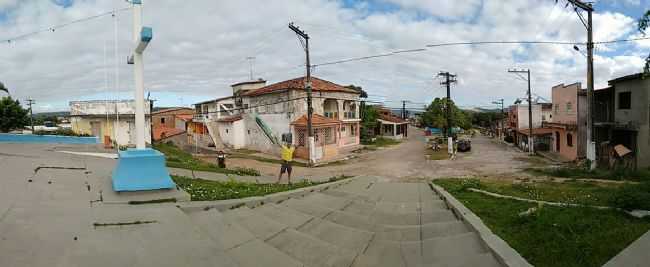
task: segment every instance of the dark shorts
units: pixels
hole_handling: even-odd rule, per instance
[[[285,161],[283,161],[281,165],[281,173],[285,173],[286,172],[291,173],[292,171],[292,167],[291,162]]]

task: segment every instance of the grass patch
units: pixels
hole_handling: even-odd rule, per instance
[[[632,170],[624,169],[606,170],[602,169],[588,170],[584,168],[576,167],[561,167],[557,168],[528,168],[524,170],[531,174],[541,176],[547,176],[567,178],[587,178],[594,179],[617,180],[644,181],[650,181],[650,170]]]
[[[299,181],[290,185],[284,184],[263,184],[244,182],[233,180],[224,182],[200,179],[192,179],[187,177],[177,176],[171,176],[177,185],[190,194],[192,201],[208,201],[232,199],[236,199],[256,196],[260,196],[307,187],[325,183],[326,182],[313,182],[306,180]],[[343,179],[351,178],[348,176],[337,176],[329,179],[328,183]]]
[[[485,224],[496,234],[502,238],[532,264],[539,267],[550,266],[601,266],[643,234],[650,229],[650,219],[636,219],[620,211],[612,210],[601,210],[586,208],[544,206],[531,216],[523,217],[518,216],[519,213],[537,205],[532,203],[496,198],[465,190],[469,187],[484,186],[483,181],[464,179],[442,179],[433,181],[444,188],[482,219]],[[553,200],[549,198],[541,197],[545,200]]]
[[[254,153],[247,153],[251,151],[240,152],[237,149],[237,151],[229,153],[229,157],[235,158],[239,158],[255,160],[261,162],[271,163],[274,164],[278,164],[278,165],[283,163],[283,161],[279,159],[275,159],[254,155],[252,154]],[[294,166],[303,167],[307,167],[309,166],[305,163],[296,161],[293,161],[292,164]],[[253,152],[256,153],[258,152]]]
[[[166,160],[166,165],[169,167],[187,169],[198,171],[203,171],[239,175],[259,176],[261,174],[257,170],[250,168],[234,168],[230,169],[224,168],[219,168],[217,165],[194,158],[191,154],[182,150],[171,143],[158,143],[153,145],[153,148],[165,154]]]
[[[396,145],[401,143],[401,141],[393,139],[381,137],[377,137],[374,141],[369,140],[365,140],[361,143],[364,145],[375,148],[386,147]]]

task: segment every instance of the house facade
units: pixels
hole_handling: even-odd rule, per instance
[[[586,91],[582,89],[580,82],[568,85],[560,84],[552,88],[552,111],[553,121],[544,123],[544,127],[552,129],[550,151],[554,152],[566,160],[572,161],[586,157],[586,117],[588,109],[588,105],[586,97]]]
[[[307,103],[304,76],[289,80],[268,85],[262,80],[240,83],[232,85],[233,95],[227,99],[233,103],[233,109],[225,109],[227,114],[215,109],[221,115],[207,117],[202,113],[194,116],[203,118],[204,127],[214,141],[215,145],[233,148],[245,148],[278,155],[281,142],[289,142],[296,145],[296,157],[308,158],[309,154],[307,148],[308,138],[306,121]],[[312,91],[313,123],[315,144],[314,151],[315,161],[322,161],[336,158],[342,150],[359,146],[359,92],[312,76]],[[197,103],[197,110],[206,103]]]
[[[106,147],[115,145],[122,146],[135,146],[136,141],[135,122],[135,101],[131,100],[96,100],[92,101],[73,101],[69,102],[70,112],[70,121],[72,132],[79,134],[87,134],[99,137],[101,141]],[[149,102],[145,102],[145,141],[151,144],[151,127]]]
[[[615,146],[621,145],[632,151],[632,163],[634,168],[650,168],[650,108],[650,79],[644,78],[642,73],[612,79],[608,82],[611,87],[600,90],[596,90],[594,95],[595,103],[594,126],[598,160],[603,164],[610,164],[613,156],[612,151]]]
[[[396,139],[402,139],[408,137],[408,121],[401,118],[395,115],[388,109],[382,108],[378,108],[378,112],[377,125],[375,131],[375,136],[379,136],[387,138]]]
[[[187,122],[194,116],[194,109],[182,107],[172,108],[156,111],[151,114],[154,141],[157,141],[186,132],[187,126]]]
[[[529,106],[526,104],[517,104],[509,107],[508,114],[508,134],[513,137],[514,144],[523,149],[528,151],[528,139],[530,134],[529,121]],[[533,142],[534,140],[536,147],[538,143],[544,143],[548,141],[548,132],[543,130],[539,130],[542,126],[542,103],[535,103],[531,105],[532,113]]]

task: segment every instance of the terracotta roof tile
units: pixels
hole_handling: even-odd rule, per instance
[[[303,90],[305,77],[297,78],[273,84],[248,92],[243,95],[247,96],[255,96],[281,91],[291,89]],[[343,92],[354,93],[358,94],[360,93],[352,89],[346,88],[340,85],[315,77],[311,77],[312,83],[312,91],[333,92]]]
[[[384,114],[379,113],[379,119],[399,124],[408,123],[408,121],[394,115]]]
[[[181,115],[176,115],[175,117],[180,119],[184,121],[191,121],[193,119],[194,115],[190,114],[179,114]]]
[[[319,126],[340,124],[342,122],[339,120],[330,118],[317,114],[313,114],[312,119],[312,125]],[[306,126],[307,124],[307,115],[303,115],[291,123],[291,125]]]

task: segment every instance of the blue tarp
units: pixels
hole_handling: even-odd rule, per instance
[[[42,143],[65,144],[95,144],[99,143],[99,139],[96,137],[84,137],[68,136],[46,135],[20,134],[0,134],[0,142],[9,143]]]

